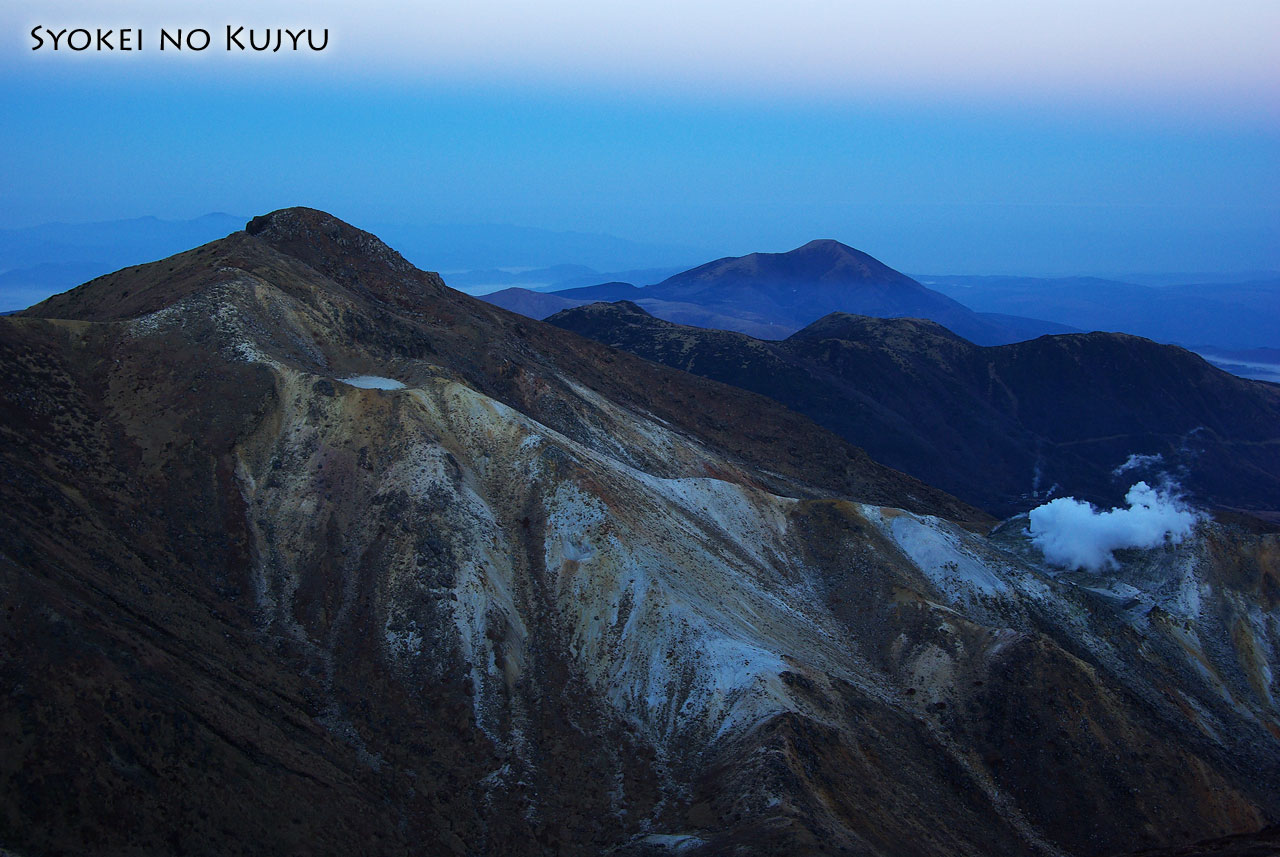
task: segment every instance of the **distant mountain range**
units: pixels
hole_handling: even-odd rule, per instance
[[[516,270],[498,269],[485,269],[449,273],[448,278],[451,287],[475,295],[481,295],[498,291],[498,287],[521,288],[539,292],[566,291],[608,282],[619,282],[648,284],[658,282],[684,270],[683,266],[636,269],[623,271],[601,272],[587,266],[567,264],[548,267]]]
[[[1114,505],[1137,478],[1176,474],[1199,501],[1275,514],[1280,508],[1280,388],[1235,378],[1185,350],[1122,334],[1096,333],[1048,337],[997,347],[979,347],[928,321],[830,314],[780,342],[760,341],[739,333],[683,326],[653,317],[633,302],[588,305],[554,314],[548,322],[653,361],[770,396],[867,450],[874,458],[1000,515],[1014,514],[1063,491],[1103,504]],[[1148,467],[1114,474],[1135,453]]]
[[[1244,282],[1215,282],[1154,286],[1087,277],[1063,278],[928,276],[920,281],[977,311],[1034,316],[1082,329],[1122,331],[1169,343],[1201,348],[1208,346],[1226,349],[1280,348],[1280,274],[1269,278]]]
[[[119,267],[153,260],[148,257],[156,253],[167,255],[226,235],[242,227],[244,218],[222,213],[213,213],[189,220],[166,220],[150,216],[122,220],[74,224],[54,223],[24,228],[0,230],[0,270],[10,270],[44,264],[97,263],[111,264]]]
[[[500,224],[386,224],[378,227],[379,234],[389,237],[410,261],[417,261],[443,271],[467,271],[486,268],[519,267],[536,268],[569,264],[605,271],[684,267],[709,254],[707,250],[696,247],[634,241],[600,233],[564,231]]]
[[[1280,349],[1272,348],[1260,348],[1235,351],[1219,349],[1210,345],[1191,348],[1216,366],[1243,378],[1280,383]]]
[[[610,283],[594,287],[536,294],[515,287],[483,296],[489,302],[538,318],[591,301],[630,299],[658,318],[699,327],[732,330],[767,339],[781,339],[832,311],[879,317],[918,317],[932,320],[978,344],[1003,344],[1075,329],[1066,325],[998,313],[977,313],[956,301],[928,288],[862,252],[834,240],[815,240],[786,253],[754,253],[740,257],[727,257],[693,268],[641,289],[627,283]]]
[[[1280,367],[1268,360],[1234,357],[1229,352],[1280,347],[1280,273],[1263,271],[1250,274],[1149,274],[1117,279],[950,276],[934,275],[908,277],[836,241],[816,241],[789,253],[757,253],[687,268],[710,254],[698,248],[637,242],[606,235],[491,224],[487,225],[390,225],[378,227],[410,258],[443,270],[449,285],[471,293],[492,292],[485,299],[537,319],[593,300],[634,300],[658,317],[695,326],[735,330],[763,338],[782,339],[832,310],[883,317],[914,316],[928,318],[979,344],[1000,344],[1052,333],[1098,330],[1119,331],[1186,346],[1247,377],[1274,378]],[[80,224],[58,223],[0,231],[0,312],[22,309],[57,292],[120,268],[148,262],[235,232],[244,218],[215,212],[186,221],[150,217]]]
[[[708,251],[696,248],[638,242],[598,233],[569,232],[495,224],[459,225],[383,225],[378,231],[392,237],[408,258],[456,272],[458,287],[498,285],[511,282],[563,288],[601,282],[601,272],[620,272],[616,275],[653,283],[708,256]],[[189,220],[165,220],[153,217],[75,224],[57,223],[0,231],[0,311],[20,309],[80,283],[127,266],[149,262],[222,237],[241,228],[246,218],[217,213]],[[513,273],[500,268],[537,269]]]
[[[1253,270],[1228,272],[1218,271],[1175,272],[1131,272],[1120,275],[1097,274],[1093,276],[1112,281],[1155,287],[1176,286],[1195,283],[1211,285],[1230,284],[1267,281],[1280,279],[1280,270]]]
[[[214,213],[190,220],[167,220],[151,217],[78,224],[54,223],[25,228],[0,230],[0,311],[20,309],[87,280],[128,266],[149,262],[222,237],[240,228],[245,219],[222,213]]]

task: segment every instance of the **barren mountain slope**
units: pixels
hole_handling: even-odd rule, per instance
[[[1274,535],[1206,521],[1185,544],[1130,555],[1106,575],[1048,574],[1015,521],[988,538],[971,532],[980,512],[891,470],[766,399],[668,370],[453,293],[369,236],[319,212],[293,208],[251,221],[248,233],[91,283],[0,324],[1,482],[0,583],[5,611],[0,708],[0,846],[21,853],[621,853],[945,855],[1098,854],[1257,829],[1280,812],[1280,734],[1271,666],[1279,655],[1280,547]]]

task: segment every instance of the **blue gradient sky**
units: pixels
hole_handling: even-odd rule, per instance
[[[504,3],[486,1],[396,9],[391,5],[238,3],[198,12],[203,3],[3,3],[0,108],[0,227],[138,216],[189,217],[216,210],[253,214],[290,204],[313,204],[354,222],[501,223],[609,233],[636,240],[696,245],[716,254],[788,249],[814,237],[836,237],[909,271],[1036,274],[1280,269],[1280,13],[1275,2],[950,3],[909,0],[890,9],[853,3]],[[320,56],[161,55],[157,52],[95,56],[31,52],[30,27],[293,24],[330,28],[333,47]]]

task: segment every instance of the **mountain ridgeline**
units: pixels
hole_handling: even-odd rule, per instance
[[[815,240],[787,253],[759,253],[721,259],[672,276],[644,289],[622,282],[541,294],[516,287],[484,296],[486,301],[542,319],[557,311],[595,301],[631,300],[658,318],[699,327],[732,330],[767,339],[782,339],[828,313],[836,311],[878,317],[916,317],[934,320],[969,340],[983,344],[1003,344],[1032,338],[1043,334],[1069,332],[1072,328],[1039,320],[991,313],[980,314],[894,270],[866,254],[833,240]]]
[[[935,323],[914,319],[877,319],[838,313],[826,316],[781,342],[760,341],[738,333],[686,327],[654,318],[632,302],[590,305],[557,313],[548,322],[654,361],[770,396],[867,450],[874,458],[1003,516],[1027,509],[1051,494],[1070,494],[1099,503],[1115,503],[1135,479],[1174,476],[1198,502],[1280,516],[1280,387],[1236,378],[1186,350],[1123,334],[1099,333],[1050,336],[998,347],[978,347]],[[1147,466],[1114,472],[1135,456]]]
[[[1247,522],[1205,518],[1183,542],[1124,552],[1099,574],[1050,570],[1019,518],[1003,526],[967,502],[875,461],[859,448],[770,398],[635,356],[455,292],[369,234],[314,209],[290,208],[253,219],[246,230],[155,263],[117,271],[0,321],[0,596],[5,608],[0,663],[0,850],[18,854],[81,854],[780,855],[1089,857],[1257,831],[1280,816],[1280,538]],[[931,326],[938,362],[974,347]],[[773,345],[740,338],[741,348],[770,355]],[[839,351],[850,333],[809,343]]]

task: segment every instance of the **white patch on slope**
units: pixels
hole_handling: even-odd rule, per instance
[[[246,315],[239,310],[236,304],[237,299],[256,296],[259,280],[246,272],[234,268],[223,267],[218,272],[232,275],[227,280],[186,296],[172,304],[128,322],[130,333],[136,337],[144,337],[168,330],[187,326],[189,318],[209,317],[223,338],[224,353],[229,357],[243,362],[276,365],[254,342],[252,337],[245,331]]]
[[[649,727],[657,737],[669,739],[691,730],[705,730],[714,736],[791,708],[779,674],[788,668],[779,650],[785,648],[771,623],[777,620],[765,595],[750,584],[750,579],[702,544],[687,558],[679,555],[694,539],[688,532],[676,535],[683,515],[665,520],[644,516],[656,532],[618,528],[602,501],[572,483],[562,483],[548,500],[545,562],[549,573],[555,573],[562,609],[575,619],[573,650],[592,680],[602,686],[617,707]],[[676,495],[688,500],[688,484],[672,486]],[[714,504],[714,492],[703,501]],[[789,626],[789,610],[782,616]]]
[[[661,478],[637,469],[604,450],[590,448],[464,385],[440,377],[411,391],[460,463],[467,488],[458,512],[465,518],[496,529],[502,514],[519,515],[530,498],[542,503],[545,520],[542,563],[558,610],[570,633],[570,652],[593,687],[663,747],[688,739],[700,744],[749,727],[776,713],[803,709],[779,675],[800,670],[821,687],[833,676],[886,700],[893,697],[887,679],[857,656],[857,644],[831,616],[797,555],[788,513],[797,501],[709,477]],[[511,594],[510,567],[494,558],[490,570],[476,568],[458,587],[459,629],[472,662],[490,651],[481,617],[493,610],[514,617],[523,603]],[[706,457],[697,444],[655,426],[666,459],[697,468]],[[424,482],[443,478],[433,464]],[[525,480],[511,480],[511,473],[528,474]],[[978,560],[963,555],[967,568]]]
[[[639,840],[645,844],[678,853],[696,848],[706,843],[706,841],[697,836],[690,834],[650,834]]]
[[[649,728],[661,740],[694,728],[715,734],[795,707],[779,677],[790,655],[862,685],[849,643],[815,617],[827,615],[802,572],[788,556],[786,510],[796,501],[712,478],[661,479],[578,443],[462,385],[443,384],[433,391],[416,391],[473,448],[477,466],[507,486],[512,467],[540,481],[546,449],[556,447],[606,481],[613,504],[575,482],[561,481],[541,488],[547,515],[544,564],[555,583],[560,608],[573,628],[572,653],[615,705]]]
[[[423,637],[412,622],[409,628],[402,630],[394,630],[388,627],[384,627],[384,635],[388,648],[392,655],[398,659],[407,659],[417,654],[422,649]]]
[[[342,383],[355,387],[363,389],[390,390],[396,390],[405,388],[405,384],[401,382],[387,377],[370,375],[358,375],[337,379]]]
[[[953,528],[934,516],[920,516],[896,510],[885,510],[870,506],[863,506],[864,514],[889,536],[934,585],[957,601],[972,602],[981,597],[1003,596],[1011,593],[1009,584],[992,570],[988,560],[978,556],[967,547]]]

